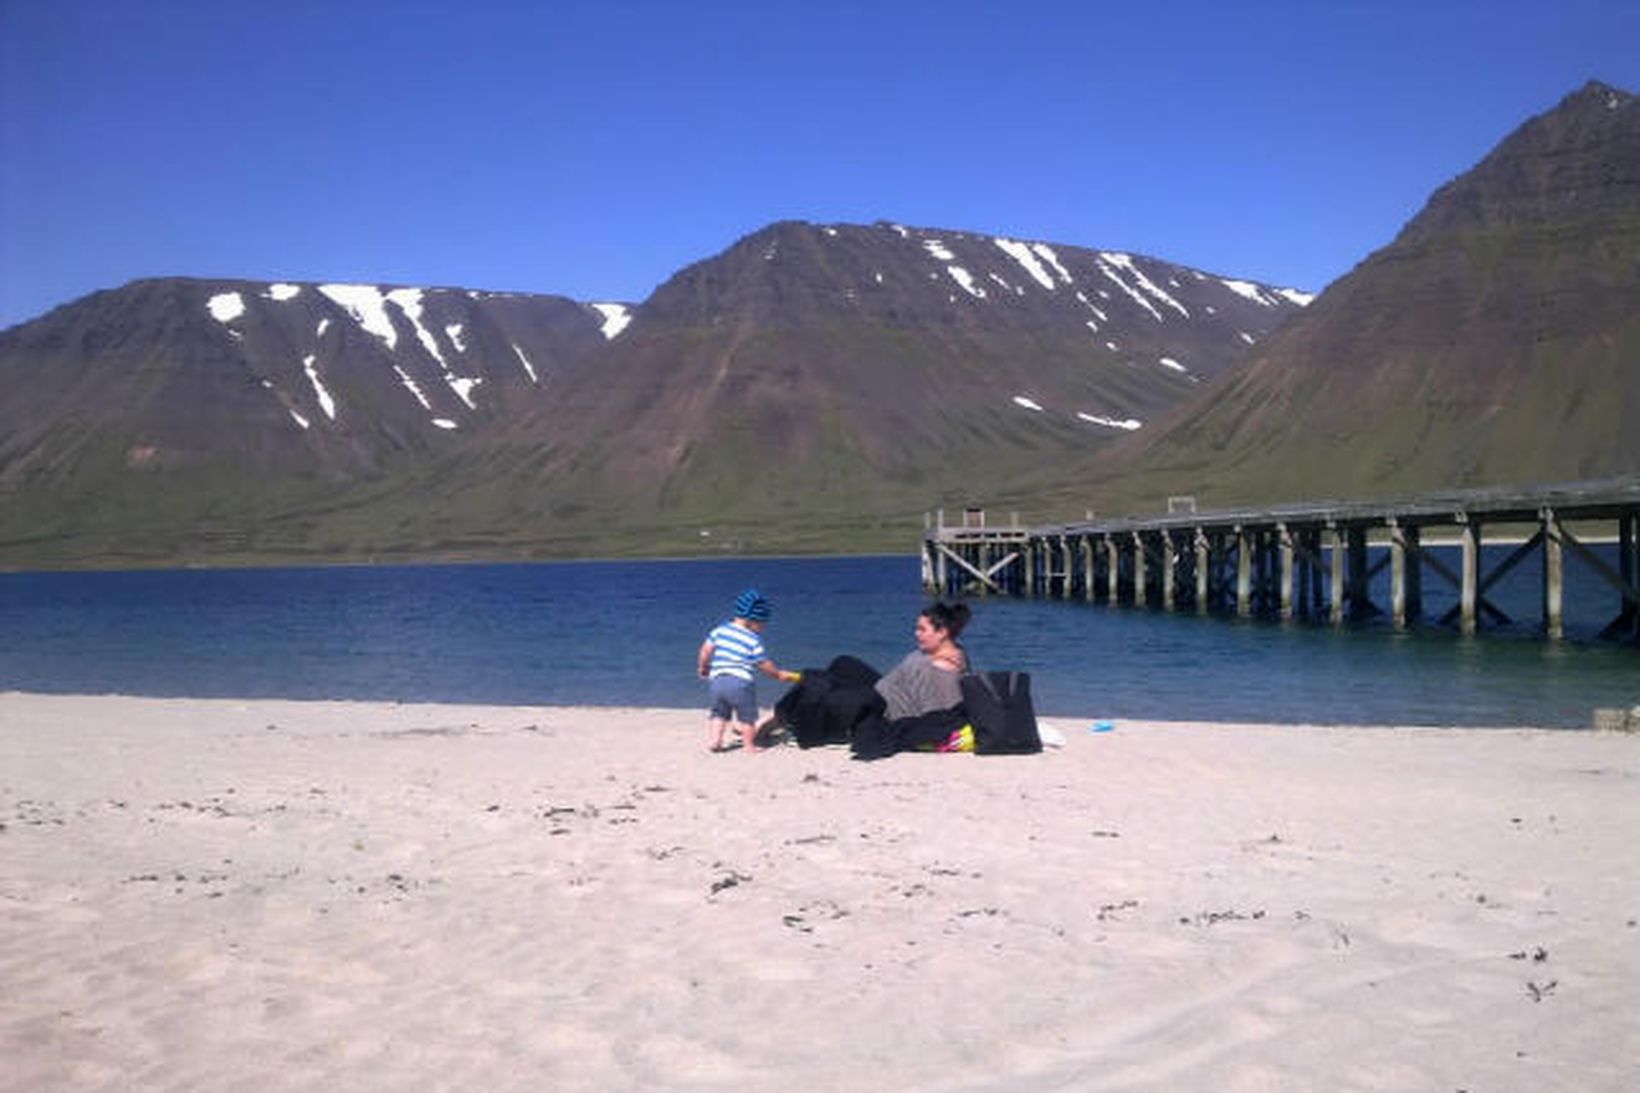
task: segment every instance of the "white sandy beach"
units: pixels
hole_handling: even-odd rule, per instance
[[[1312,728],[1119,722],[1111,733],[1052,717],[1068,746],[1033,758],[909,755],[864,765],[833,749],[707,754],[701,715],[691,712],[2,695],[0,704],[0,1087],[9,1090],[565,1090],[645,1089],[938,1090],[1630,1090],[1640,1069],[1640,737],[1559,731]]]

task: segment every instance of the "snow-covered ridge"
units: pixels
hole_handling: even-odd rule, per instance
[[[1178,288],[1180,277],[1193,279],[1198,285],[1218,284],[1236,296],[1264,307],[1308,306],[1315,294],[1289,288],[1274,288],[1239,279],[1222,278],[1151,259],[1145,260],[1150,270],[1175,271],[1164,276],[1147,273],[1136,256],[1119,251],[1092,251],[1094,271],[1080,281],[1052,245],[1000,236],[973,236],[954,231],[920,231],[895,223],[875,225],[918,247],[974,301],[1023,297],[1030,285],[1051,293],[1068,287],[1095,318],[1087,323],[1093,333],[1111,321],[1108,306],[1113,291],[1144,311],[1154,322],[1165,323],[1172,314],[1191,320],[1191,310],[1167,288]],[[1000,269],[986,267],[979,244],[1005,255],[1011,262]],[[829,241],[844,238],[837,225],[819,228]],[[987,280],[1003,291],[993,296],[982,286]],[[1208,315],[1216,315],[1218,309],[1209,304],[1202,306]],[[873,276],[877,285],[884,283],[881,272]],[[854,298],[859,290],[846,290],[845,295]],[[1086,274],[1086,251],[1080,263]],[[950,294],[953,304],[962,297]]]
[[[1251,282],[1233,279],[1221,279],[1221,283],[1238,295],[1265,306],[1279,306],[1278,296],[1300,306],[1307,306],[1314,298],[1314,294],[1288,288],[1266,290]]]
[[[399,357],[404,348],[398,334],[406,328],[415,335],[415,345],[432,361],[442,382],[467,411],[478,410],[476,392],[485,379],[456,362],[471,350],[466,326],[461,321],[432,326],[428,310],[433,297],[452,290],[405,287],[389,288],[364,284],[330,283],[307,286],[278,282],[253,292],[225,291],[210,295],[205,308],[235,341],[243,342],[246,332],[241,327],[252,307],[281,305],[300,298],[308,288],[345,314],[358,328],[377,340],[395,358],[388,362],[395,379],[427,415],[430,424],[445,431],[460,428],[460,419],[439,413],[440,407],[406,367],[410,362]],[[298,428],[309,429],[320,412],[325,420],[337,422],[342,410],[340,393],[323,378],[322,345],[333,320],[324,315],[313,332],[314,350],[300,359],[298,388],[304,378],[308,393],[282,391],[272,380],[259,376],[261,386],[280,402]],[[603,316],[602,333],[613,339],[632,319],[624,304],[592,305]],[[540,376],[520,346],[511,346],[530,383],[540,383]],[[475,300],[514,295],[467,291],[463,295]],[[318,413],[302,414],[296,405],[317,406]],[[427,365],[412,365],[425,376]]]

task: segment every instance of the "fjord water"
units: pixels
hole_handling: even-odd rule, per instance
[[[767,643],[782,666],[819,666],[847,652],[886,669],[911,647],[911,624],[924,601],[916,557],[830,558],[0,574],[0,690],[178,696],[694,707],[702,702],[694,668],[697,645],[743,587],[757,585],[776,605]],[[1030,671],[1039,713],[1087,718],[1249,720],[1289,723],[1587,727],[1592,709],[1640,703],[1640,650],[1577,640],[1555,645],[1516,634],[1463,640],[1447,632],[1394,633],[1383,627],[1349,628],[1237,621],[1041,600],[977,598],[965,642],[977,667]],[[1578,567],[1569,567],[1568,614],[1575,637],[1615,614],[1617,597]],[[1535,582],[1525,568],[1490,593],[1529,628],[1536,621]],[[1426,583],[1426,608],[1437,616],[1451,601]],[[782,688],[766,679],[759,689],[766,706]]]

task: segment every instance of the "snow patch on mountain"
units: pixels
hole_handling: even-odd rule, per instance
[[[618,303],[592,303],[591,307],[600,313],[603,318],[601,333],[606,340],[613,340],[628,326],[632,318],[631,311],[626,305]]]
[[[336,420],[336,407],[333,397],[322,381],[318,373],[316,356],[308,355],[303,359],[303,367],[322,410],[330,420]]]
[[[1060,262],[1055,251],[1045,243],[1037,243],[1032,246],[1032,250],[1049,264],[1057,273],[1064,284],[1069,285],[1074,283],[1070,274]]]
[[[484,381],[481,377],[457,375],[451,368],[432,333],[423,323],[423,290],[411,288],[393,290],[387,294],[387,299],[394,303],[411,323],[422,346],[440,365],[445,381],[469,409],[477,409],[472,395],[473,390]]]
[[[1299,306],[1306,306],[1315,299],[1315,294],[1288,288],[1266,290],[1257,284],[1240,279],[1221,278],[1220,282],[1232,291],[1246,299],[1267,307],[1278,307],[1281,298]]]
[[[1056,286],[1052,277],[1038,259],[1036,254],[1028,244],[1009,239],[999,237],[994,239],[995,245],[1001,249],[1021,265],[1031,277],[1046,289],[1054,290]]]
[[[1109,277],[1135,296],[1138,295],[1102,264],[1105,263],[1128,272],[1133,276],[1138,289],[1177,311],[1185,318],[1190,318],[1190,312],[1179,302],[1149,279],[1128,254],[1116,252],[1100,252],[1102,267]],[[1162,317],[1157,313],[1158,322]],[[1149,308],[1154,314],[1156,309]]]
[[[449,367],[438,344],[422,322],[423,309],[422,304],[423,290],[412,288],[392,290],[386,294],[386,299],[394,303],[410,321],[421,344],[434,359],[448,372]]]
[[[1142,428],[1142,423],[1136,418],[1116,419],[1104,416],[1078,412],[1077,417],[1086,422],[1100,426],[1128,431],[1134,431]]]
[[[1221,283],[1238,295],[1263,306],[1276,306],[1276,301],[1262,292],[1259,286],[1251,282],[1233,279],[1221,279]]]
[[[425,410],[432,411],[431,404],[420,387],[396,362],[392,366],[395,373],[401,382],[415,397]]]
[[[244,300],[239,292],[228,292],[212,296],[207,303],[207,308],[215,320],[224,325],[242,316],[245,311]]]
[[[319,292],[342,308],[367,332],[380,339],[389,350],[396,347],[397,333],[386,310],[386,299],[378,287],[367,285],[343,284],[325,284],[318,287]]]
[[[532,384],[539,384],[539,378],[533,365],[524,352],[518,345],[513,344],[512,349],[517,356]]]
[[[946,268],[950,276],[965,290],[972,296],[979,299],[985,299],[987,294],[984,288],[975,283],[973,278],[966,269],[955,265],[951,265]]]

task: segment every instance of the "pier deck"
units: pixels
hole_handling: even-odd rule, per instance
[[[1514,621],[1486,594],[1507,574],[1535,555],[1542,573],[1540,633],[1556,641],[1564,636],[1565,573],[1568,562],[1589,567],[1615,595],[1616,612],[1600,631],[1603,638],[1640,642],[1640,479],[1636,477],[1522,490],[1488,489],[1379,502],[1329,502],[1087,521],[1054,526],[989,525],[982,510],[966,509],[961,524],[946,524],[943,512],[929,519],[923,542],[923,582],[930,594],[996,593],[1247,617],[1302,618],[1335,625],[1387,618],[1398,630],[1429,622],[1467,634]],[[1436,619],[1424,617],[1425,576],[1450,582],[1458,602]],[[1489,531],[1520,543],[1488,572],[1482,572],[1483,534]],[[1438,540],[1461,548],[1456,568],[1429,550]],[[1617,542],[1616,567],[1588,547],[1595,539]],[[1388,566],[1388,602],[1373,602],[1373,580]],[[1193,508],[1186,498],[1174,498],[1177,508]]]

